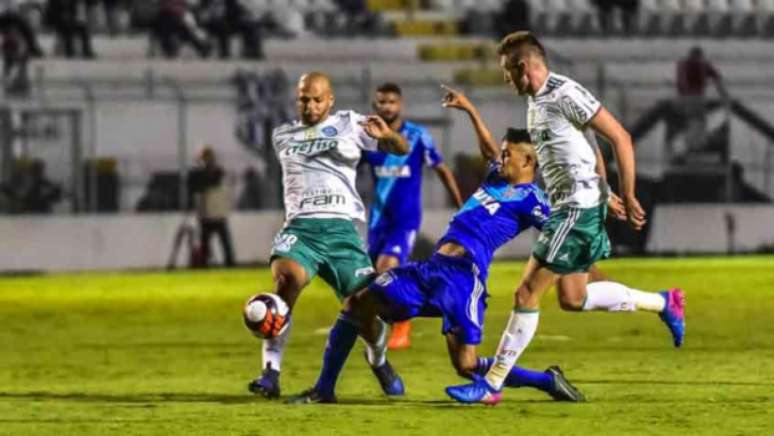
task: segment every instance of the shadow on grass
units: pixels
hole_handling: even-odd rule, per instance
[[[111,403],[136,404],[142,407],[154,407],[158,404],[169,403],[217,403],[227,405],[255,404],[266,403],[265,399],[249,394],[167,393],[115,394],[83,393],[58,393],[38,391],[34,392],[0,392],[0,399],[36,401],[65,401],[95,403]],[[367,406],[382,407],[386,406],[429,407],[441,409],[466,407],[451,400],[441,399],[423,400],[402,398],[398,399],[388,399],[381,396],[371,398],[340,398],[338,404],[330,405],[319,405],[324,407],[335,406]],[[514,401],[521,404],[536,404],[553,402],[549,399],[542,400],[527,399]],[[272,402],[278,405],[285,405],[283,400]],[[304,407],[308,405],[288,405],[288,407]]]
[[[203,393],[199,394],[193,393],[158,393],[124,394],[72,393],[39,392],[20,392],[16,393],[0,392],[0,399],[12,399],[36,401],[55,400],[81,402],[116,403],[141,403],[146,404],[176,402],[190,403],[247,404],[261,400],[254,396],[246,394],[213,394]]]
[[[713,380],[699,381],[681,380],[598,380],[594,380],[574,379],[573,382],[579,384],[611,384],[634,385],[656,385],[679,386],[701,386],[705,387],[722,386],[774,386],[773,382],[740,382]]]

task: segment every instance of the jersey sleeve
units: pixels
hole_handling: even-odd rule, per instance
[[[427,130],[423,129],[421,136],[421,140],[423,148],[424,162],[427,167],[434,168],[443,162],[443,158],[440,152],[436,147],[435,142],[433,138]]]
[[[353,111],[350,111],[350,120],[352,124],[352,130],[356,137],[356,142],[359,148],[368,151],[376,151],[378,148],[378,140],[367,134],[362,124],[366,121],[366,116]]]
[[[280,145],[279,142],[279,138],[280,132],[283,126],[277,126],[279,127],[275,127],[272,131],[271,138],[271,143],[272,147],[275,151],[279,150]]]
[[[539,230],[542,230],[543,225],[547,220],[551,212],[548,200],[543,192],[539,190],[535,190],[530,195],[526,204],[526,209],[524,212],[527,216],[528,223]]]
[[[579,127],[586,126],[601,108],[601,104],[590,92],[580,85],[576,83],[570,83],[565,86],[559,102],[561,112],[570,122]]]

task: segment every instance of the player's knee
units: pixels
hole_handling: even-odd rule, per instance
[[[370,296],[367,290],[365,290],[350,296],[345,299],[343,303],[343,311],[356,316],[359,318],[370,318],[376,315],[373,309],[373,305],[370,300]]]

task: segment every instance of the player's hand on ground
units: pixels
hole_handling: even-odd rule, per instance
[[[367,134],[372,137],[376,139],[380,139],[385,138],[393,134],[392,130],[386,122],[380,117],[376,115],[369,115],[361,124],[364,128]]]
[[[610,191],[607,203],[609,215],[615,219],[621,221],[627,221],[627,217],[626,208],[623,201],[619,196]]]
[[[460,91],[454,89],[443,84],[441,86],[445,93],[442,99],[442,106],[445,108],[455,108],[460,109],[466,111],[471,111],[473,108],[473,106],[469,99]]]
[[[631,195],[632,196],[625,196],[623,201],[626,211],[627,221],[632,228],[638,231],[642,229],[646,222],[646,214],[635,196]]]

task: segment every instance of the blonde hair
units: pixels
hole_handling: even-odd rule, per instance
[[[525,47],[532,53],[537,55],[545,60],[546,58],[546,50],[534,34],[529,31],[517,31],[507,35],[501,40],[496,49],[498,55],[512,56],[513,54],[518,53],[521,48]]]

